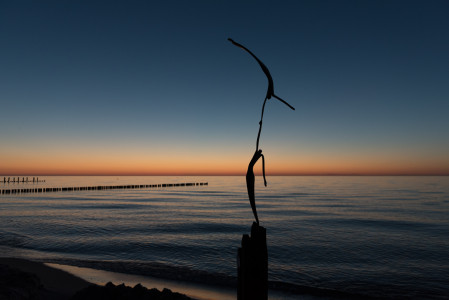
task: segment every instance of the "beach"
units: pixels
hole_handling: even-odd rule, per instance
[[[228,291],[216,289],[204,286],[188,284],[180,282],[168,282],[154,278],[125,274],[72,266],[37,262],[22,258],[0,257],[0,276],[2,283],[0,286],[0,299],[18,299],[29,298],[63,300],[64,299],[70,299],[78,292],[90,286],[96,285],[103,286],[109,283],[117,285],[124,284],[127,286],[133,287],[139,284],[149,289],[156,288],[161,291],[165,289],[173,290],[174,293],[187,294],[195,299],[203,300],[210,299],[235,299]],[[175,297],[171,299],[179,299]]]
[[[42,263],[20,258],[8,258],[2,257],[0,260],[0,268],[3,279],[0,291],[0,295],[6,299],[13,298],[13,294],[26,295],[30,295],[30,299],[33,294],[38,294],[41,298],[58,299],[68,299],[78,291],[89,286],[91,283],[64,271],[50,267]],[[35,281],[35,278],[30,278],[27,274],[32,274],[37,277],[43,288],[40,288],[39,283]],[[6,282],[6,279],[9,279],[9,286]],[[10,293],[5,295],[9,289]]]
[[[171,299],[175,300],[180,299],[213,300],[227,300],[236,299],[236,291],[231,288],[172,280],[165,280],[148,276],[142,276],[67,265],[39,262],[23,258],[5,257],[0,257],[0,277],[2,284],[0,288],[0,299],[45,299],[58,300],[73,299],[74,294],[91,286],[98,286],[103,287],[112,284],[116,286],[123,285],[129,287],[142,286],[148,289],[155,289],[173,294],[172,298],[165,296],[166,300]],[[296,295],[269,290],[269,299],[280,300],[287,300],[296,299]],[[340,299],[347,299],[343,296],[333,296],[301,295],[301,299],[307,300]]]

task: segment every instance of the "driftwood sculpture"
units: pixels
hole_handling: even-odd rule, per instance
[[[294,110],[296,109],[279,97],[274,94],[274,86],[272,77],[268,69],[252,52],[242,45],[236,42],[229,38],[228,40],[238,47],[248,52],[259,64],[263,71],[267,77],[268,81],[268,86],[266,96],[262,107],[261,118],[259,124],[259,129],[257,137],[256,146],[256,150],[248,166],[246,177],[248,195],[251,207],[257,224],[259,224],[259,221],[256,208],[254,186],[255,188],[255,178],[253,168],[259,159],[262,158],[262,168],[264,181],[264,185],[267,186],[265,174],[265,159],[261,149],[259,149],[259,143],[263,120],[265,105],[268,99],[275,98],[289,107],[290,109]]]

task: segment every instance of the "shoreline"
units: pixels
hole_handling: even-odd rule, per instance
[[[164,289],[168,289],[175,293],[179,293],[197,300],[234,300],[237,296],[235,289],[211,285],[181,281],[157,278],[153,277],[100,270],[91,268],[68,265],[46,262],[35,261],[29,258],[0,257],[0,267],[7,266],[12,269],[19,270],[23,272],[30,273],[38,277],[46,293],[45,298],[57,300],[69,299],[77,292],[92,285],[105,286],[109,281],[116,285],[125,284],[126,286],[133,287],[140,284],[148,289],[157,288],[160,292]],[[296,295],[269,290],[269,300],[288,300],[295,299],[299,296]],[[330,299],[326,297],[320,297],[309,295],[301,295],[301,298],[307,300]]]
[[[127,274],[121,274],[121,276],[117,276],[118,273],[97,270],[49,263],[42,263],[22,258],[4,257],[0,257],[0,298],[5,297],[5,299],[11,298],[30,299],[35,298],[42,299],[61,300],[72,299],[78,292],[83,291],[89,287],[105,287],[107,283],[111,282],[117,286],[123,284],[132,288],[139,284],[149,289],[157,288],[160,292],[168,287],[159,284],[157,287],[147,285],[153,281],[144,282],[144,280],[137,282],[127,278]],[[213,298],[192,298],[192,295],[186,295],[184,290],[177,290],[172,293],[179,293],[196,300],[215,299]]]
[[[39,293],[40,294],[44,293],[44,298],[57,299],[68,299],[78,291],[92,285],[91,283],[64,271],[47,266],[42,263],[20,258],[4,257],[0,257],[0,264],[3,280],[1,292],[6,293],[8,289],[17,294]]]
[[[5,257],[0,257],[0,270],[6,278],[10,277],[9,273],[13,272],[16,276],[15,281],[20,286],[26,285],[26,281],[31,277],[25,273],[31,274],[39,278],[38,283],[33,288],[37,289],[40,284],[44,288],[39,293],[45,293],[44,297],[58,300],[69,299],[79,291],[92,285],[105,286],[109,281],[116,285],[124,284],[127,286],[133,287],[139,284],[149,289],[155,288],[161,291],[167,288],[174,292],[183,294],[194,299],[201,300],[206,300],[221,299],[226,300],[235,299],[236,295],[231,289],[227,289],[178,281],[173,281],[144,276],[134,275],[100,270],[89,268],[58,264],[52,263],[38,262],[23,258]],[[8,283],[5,282],[1,287],[8,288]],[[32,282],[37,282],[34,278]]]
[[[163,279],[147,276],[138,275],[107,271],[90,268],[50,263],[46,263],[44,264],[56,269],[62,270],[86,281],[99,285],[104,285],[108,282],[111,282],[116,285],[124,283],[125,285],[133,287],[138,284],[140,284],[147,288],[155,288],[159,290],[166,288],[176,292],[187,295],[189,297],[199,300],[209,300],[218,299],[227,300],[236,299],[236,294],[235,290],[218,287],[181,281]]]

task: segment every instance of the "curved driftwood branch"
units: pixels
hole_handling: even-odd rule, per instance
[[[265,159],[259,146],[260,137],[263,123],[263,119],[265,107],[267,100],[273,97],[288,106],[290,109],[294,110],[296,109],[284,100],[274,94],[274,85],[272,77],[268,69],[263,62],[259,59],[248,49],[242,45],[229,38],[228,40],[233,44],[249,53],[259,64],[266,76],[268,80],[268,84],[266,96],[262,105],[261,118],[259,122],[259,128],[256,143],[256,150],[248,166],[246,177],[248,195],[250,203],[254,216],[258,225],[259,223],[255,202],[255,190],[254,192],[255,178],[253,168],[257,161],[262,157],[262,167],[263,171],[264,185],[267,186],[265,174]]]

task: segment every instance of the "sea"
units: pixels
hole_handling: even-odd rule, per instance
[[[311,295],[328,299],[363,299],[368,297],[382,299],[449,299],[449,176],[268,176],[266,188],[261,177],[256,177],[256,202],[260,225],[266,228],[269,263],[269,291],[279,291],[299,299],[303,296]],[[235,290],[237,274],[236,256],[243,234],[249,234],[254,219],[248,199],[244,176],[48,176],[40,178],[46,182],[0,183],[0,189],[58,187],[136,185],[201,182],[209,185],[106,190],[94,190],[0,195],[0,256],[24,257],[40,261],[131,274],[221,286]]]

